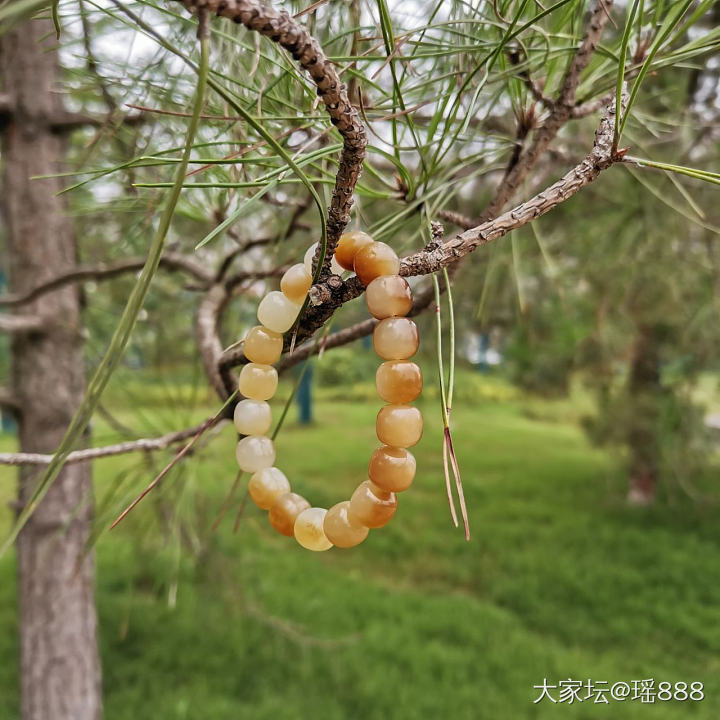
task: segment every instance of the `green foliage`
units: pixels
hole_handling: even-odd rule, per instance
[[[580,333],[576,318],[570,317],[557,298],[552,298],[556,301],[542,302],[539,308],[529,307],[512,329],[507,343],[504,348],[510,378],[522,388],[547,397],[566,395],[569,391],[571,376],[574,366],[576,347]]]
[[[318,382],[321,386],[350,388],[357,383],[363,383],[374,377],[377,366],[377,358],[371,350],[359,348],[338,348],[324,356],[313,365],[317,369]]]
[[[565,391],[575,373],[596,396],[595,412],[587,413],[585,426],[594,442],[619,449],[631,468],[641,458],[653,466],[666,485],[695,496],[692,484],[707,468],[713,451],[703,419],[708,409],[698,401],[694,389],[702,373],[716,370],[720,339],[717,323],[718,299],[716,288],[719,261],[715,234],[709,222],[689,225],[685,217],[698,218],[699,204],[711,203],[711,192],[701,186],[685,197],[674,182],[661,176],[637,185],[637,174],[608,177],[604,188],[590,189],[585,198],[565,205],[541,225],[544,243],[536,248],[523,244],[524,309],[509,333],[506,350],[512,379],[535,392]],[[602,223],[587,221],[588,208],[598,208],[600,199],[606,202],[601,211]],[[502,309],[502,296],[489,299],[488,318]],[[678,203],[689,209],[681,218],[676,211]],[[710,222],[713,210],[702,216]],[[648,186],[656,193],[647,197]]]
[[[603,394],[595,414],[586,416],[583,423],[591,440],[601,446],[622,447],[626,455],[632,453],[640,439],[648,446],[638,448],[645,453],[649,453],[657,467],[660,478],[667,484],[674,486],[697,499],[698,495],[694,487],[695,481],[707,471],[717,451],[716,440],[704,423],[706,409],[685,393],[685,385],[676,393],[664,383],[653,391],[638,394],[629,392],[626,385],[615,387],[610,394]]]
[[[290,717],[397,719],[440,717],[509,719],[529,716],[545,719],[588,717],[588,704],[533,706],[536,684],[570,677],[612,681],[645,678],[704,681],[707,699],[691,706],[695,719],[713,720],[720,683],[716,667],[720,638],[716,618],[720,597],[715,577],[719,518],[717,505],[698,507],[679,496],[672,508],[631,511],[623,505],[624,478],[616,463],[589,447],[578,428],[566,422],[526,419],[524,398],[506,404],[466,402],[456,397],[453,419],[455,442],[462,459],[473,537],[467,544],[449,522],[439,451],[442,418],[436,399],[424,403],[427,431],[415,451],[420,471],[412,490],[401,497],[398,515],[387,528],[373,532],[361,549],[312,555],[272,532],[264,513],[248,505],[236,535],[232,533],[236,504],[216,534],[208,530],[234,477],[233,434],[229,427],[121,525],[98,543],[98,594],[106,715],[114,720],[144,718],[221,720]],[[298,428],[291,420],[279,439],[279,451],[294,486],[317,503],[333,503],[364,478],[368,454],[375,445],[373,422],[376,403],[320,402],[315,428]],[[136,457],[105,459],[96,466],[95,480],[103,524],[154,472]],[[9,659],[17,653],[13,555],[0,560],[0,654]],[[16,667],[10,662],[0,665],[0,704],[4,720],[17,718]],[[5,531],[11,522],[12,470],[0,468],[0,523]],[[652,705],[652,716],[673,720],[690,705],[669,702]],[[649,706],[626,701],[622,718],[644,720]],[[554,415],[555,403],[534,401],[538,414]],[[159,409],[146,408],[149,423],[167,423]],[[134,418],[134,411],[117,409],[124,421]],[[96,431],[110,441],[109,429],[100,423]],[[103,502],[109,492],[116,494],[108,510]],[[462,372],[456,382],[459,391],[468,379]],[[202,407],[194,419],[206,416],[211,407]],[[119,475],[131,471],[119,487]]]

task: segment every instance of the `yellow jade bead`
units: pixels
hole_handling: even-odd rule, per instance
[[[349,519],[357,524],[361,524],[369,528],[379,528],[387,524],[394,515],[397,509],[397,499],[394,493],[386,491],[368,480],[360,484],[351,497],[348,513]]]
[[[277,333],[283,333],[290,329],[298,315],[301,306],[287,298],[281,291],[272,291],[265,296],[258,305],[257,316],[261,324],[267,328]]]
[[[297,517],[294,524],[294,536],[298,543],[305,548],[312,551],[324,551],[330,549],[333,545],[326,536],[323,525],[327,512],[324,508],[311,507],[301,512]]]
[[[280,282],[281,290],[288,299],[297,304],[302,304],[312,284],[312,275],[308,272],[303,263],[299,263],[290,267],[283,275]]]
[[[339,548],[347,548],[357,546],[365,540],[369,532],[369,528],[358,523],[349,516],[350,501],[343,501],[330,508],[325,516],[323,527],[325,534],[329,541]]]
[[[312,276],[313,274],[313,260],[319,243],[314,243],[306,252],[303,260],[306,271]],[[331,262],[331,273],[337,275],[342,275],[343,269],[339,264],[333,255]]]
[[[254,473],[265,468],[269,468],[274,464],[276,455],[274,446],[272,440],[266,436],[258,435],[251,435],[243,438],[239,441],[236,447],[236,457],[239,468],[246,472]]]
[[[404,316],[411,310],[413,298],[412,292],[406,280],[398,275],[384,275],[374,279],[367,287],[365,297],[369,312],[378,319],[383,319],[395,316]]]
[[[376,374],[376,387],[379,397],[386,402],[396,404],[402,404],[410,402],[418,397],[422,390],[423,382],[421,369],[415,363],[406,361],[389,361],[381,364],[378,368]]]
[[[354,268],[356,275],[366,287],[376,278],[383,275],[397,275],[400,268],[400,261],[394,250],[386,244],[381,242],[374,242],[361,248],[356,254],[354,260]]]
[[[346,270],[350,271],[354,271],[354,260],[355,256],[360,249],[373,242],[372,237],[366,233],[361,231],[351,231],[342,235],[339,240],[335,253],[335,257],[339,265]]]
[[[293,492],[289,492],[279,496],[269,510],[269,520],[273,528],[278,532],[288,537],[292,537],[294,533],[294,524],[297,517],[301,512],[309,508],[311,504],[303,497]]]
[[[388,491],[401,492],[409,488],[414,479],[416,468],[416,461],[413,455],[407,450],[403,448],[383,446],[374,451],[369,463],[368,476],[374,484]]]
[[[263,435],[267,433],[271,425],[272,419],[271,409],[269,404],[263,401],[249,399],[245,399],[237,403],[234,412],[234,424],[238,432],[243,435]]]
[[[291,488],[289,481],[282,471],[275,467],[269,467],[260,470],[253,474],[250,479],[248,485],[248,490],[252,499],[258,507],[265,510],[269,510],[273,505],[279,496],[290,492]]]
[[[376,424],[376,433],[379,440],[383,443],[390,446],[404,448],[415,445],[421,439],[423,427],[422,415],[419,409],[413,406],[390,404],[382,407],[378,414]]]
[[[375,351],[381,358],[388,360],[402,360],[412,357],[417,351],[419,344],[419,337],[417,327],[413,321],[403,317],[392,317],[382,320],[375,328],[373,334],[373,343]]]
[[[281,334],[260,325],[254,327],[249,330],[245,338],[243,348],[246,358],[252,362],[264,364],[273,364],[278,361],[282,352],[283,344],[283,338]]]
[[[239,378],[238,387],[241,394],[247,398],[255,400],[266,400],[272,397],[275,393],[278,383],[278,375],[276,369],[270,365],[254,363],[248,363],[242,369]]]

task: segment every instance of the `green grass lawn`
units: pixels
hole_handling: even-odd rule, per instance
[[[107,720],[367,719],[678,718],[718,718],[720,709],[720,508],[690,504],[682,495],[650,510],[630,509],[623,504],[624,481],[615,460],[589,447],[568,406],[526,402],[489,381],[490,392],[456,402],[453,428],[470,512],[472,541],[468,544],[449,521],[442,471],[440,411],[432,397],[425,402],[426,432],[416,451],[419,472],[392,523],[355,549],[313,555],[272,531],[264,513],[249,505],[233,533],[241,493],[216,533],[209,529],[234,478],[233,433],[229,426],[187,462],[117,530],[98,539],[98,593]],[[364,476],[368,457],[375,445],[373,423],[377,403],[348,402],[327,393],[316,408],[317,425],[304,429],[289,422],[278,440],[278,462],[297,490],[316,504],[327,506],[347,497]],[[567,678],[613,682],[648,678],[705,683],[705,701],[555,705],[533,702],[544,677],[554,684]],[[97,463],[95,472],[101,529],[152,476],[167,458],[123,457]],[[0,718],[17,717],[14,558],[0,558]],[[208,413],[202,406],[184,415],[182,397],[136,409],[147,430],[157,433]],[[2,469],[0,530],[5,532],[11,519],[4,502],[14,491],[13,471]],[[99,423],[95,443],[106,442],[112,433]]]

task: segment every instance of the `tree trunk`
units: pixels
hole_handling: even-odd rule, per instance
[[[649,505],[654,499],[658,476],[657,454],[658,450],[655,426],[658,412],[657,405],[661,392],[659,343],[657,337],[658,331],[652,327],[640,326],[635,342],[629,377],[629,393],[631,400],[632,423],[628,435],[630,454],[628,501],[636,505]]]
[[[94,559],[84,552],[92,510],[91,474],[88,464],[66,466],[20,535],[17,542],[20,631],[21,713],[23,720],[97,720],[101,715],[101,679],[97,640],[97,619],[94,601]],[[3,200],[10,292],[22,293],[47,278],[76,265],[75,237],[62,197],[54,196],[62,184],[56,179],[30,180],[35,176],[59,172],[65,151],[63,138],[53,132],[51,120],[62,108],[56,86],[59,70],[52,23],[33,20],[0,37],[0,73],[11,111],[2,130]],[[41,332],[14,334],[11,349],[13,391],[20,403],[19,440],[22,452],[52,452],[59,443],[81,399],[85,385],[78,290],[73,285],[44,296],[23,309],[23,314],[35,314],[44,320]],[[22,469],[19,479],[19,506],[26,502],[42,470]]]

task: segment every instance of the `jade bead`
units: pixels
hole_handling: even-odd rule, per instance
[[[266,402],[258,400],[246,399],[237,403],[234,412],[234,424],[238,432],[243,435],[263,435],[267,433],[271,425],[272,417],[270,405]]]
[[[310,507],[310,503],[303,497],[293,492],[289,492],[279,496],[269,510],[269,520],[273,528],[278,532],[288,537],[292,537],[294,533],[294,524],[297,517],[301,512]]]
[[[268,329],[268,328],[258,325],[250,329],[245,338],[243,346],[244,353],[247,359],[252,362],[271,365],[278,361],[281,355],[283,346],[283,338],[281,334]]]
[[[286,271],[282,277],[280,282],[281,290],[286,297],[294,303],[298,304],[302,304],[312,284],[312,276],[307,270],[303,262],[292,266]]]
[[[266,436],[258,435],[252,435],[242,438],[238,443],[236,449],[236,457],[239,468],[246,472],[254,473],[265,468],[269,468],[274,464],[276,455],[274,446],[272,440]]]
[[[373,332],[373,343],[375,351],[381,358],[388,360],[402,360],[412,357],[417,351],[419,344],[419,336],[416,324],[412,320],[402,317],[389,317],[378,323]]]
[[[369,480],[360,484],[351,497],[348,513],[349,518],[355,523],[363,525],[369,528],[379,528],[387,524],[394,515],[397,509],[397,499],[394,493],[386,491]]]
[[[423,382],[421,370],[417,364],[407,361],[386,361],[379,366],[376,373],[376,387],[379,397],[386,402],[394,404],[404,404],[410,402],[418,397],[422,390]]]
[[[239,378],[238,387],[241,394],[247,398],[255,400],[266,400],[270,398],[275,394],[278,383],[278,375],[276,369],[270,365],[254,363],[248,363],[242,369]]]
[[[369,529],[351,518],[349,514],[350,501],[343,501],[330,508],[325,516],[323,527],[325,534],[329,541],[339,548],[347,548],[356,546],[363,542],[369,533]]]
[[[422,414],[418,408],[408,405],[389,404],[380,409],[376,423],[376,431],[378,439],[383,443],[390,446],[404,448],[415,445],[421,439],[423,427]]]
[[[361,248],[356,254],[354,260],[354,268],[355,272],[363,284],[367,286],[376,278],[383,275],[398,275],[400,267],[400,261],[394,250],[386,244],[381,242],[374,242]]]
[[[265,510],[269,510],[275,502],[279,496],[290,492],[291,488],[289,481],[282,471],[275,467],[269,467],[260,470],[253,474],[250,479],[248,485],[248,491],[252,499],[258,507]]]
[[[272,291],[265,296],[258,305],[257,314],[258,319],[263,326],[277,333],[283,333],[290,329],[297,317],[301,306],[287,298],[281,291]]]
[[[341,236],[335,251],[335,257],[339,265],[346,270],[350,271],[354,271],[354,262],[355,256],[360,249],[373,242],[372,237],[366,233],[361,231],[349,231]]]
[[[314,243],[306,252],[303,260],[306,271],[312,276],[313,274],[313,262],[316,250],[319,243]],[[331,262],[331,273],[337,275],[342,275],[343,269],[339,264],[333,255]]]
[[[398,275],[384,275],[374,279],[367,287],[365,297],[368,310],[375,318],[382,319],[397,316],[404,316],[411,310],[413,299],[412,292],[406,280]]]
[[[414,480],[416,469],[416,461],[413,455],[404,448],[384,446],[375,450],[371,457],[368,470],[368,476],[373,483],[387,491],[396,492],[401,492],[408,489]]]
[[[333,545],[326,536],[323,525],[327,512],[324,508],[311,507],[301,512],[297,517],[294,524],[294,536],[298,543],[305,548],[314,551],[324,551],[330,549]]]

